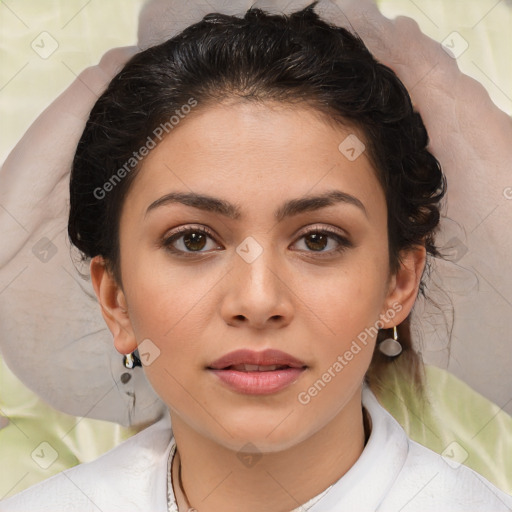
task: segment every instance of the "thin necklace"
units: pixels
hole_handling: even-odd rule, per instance
[[[182,481],[181,470],[182,465],[181,464],[181,458],[177,449],[176,448],[176,453],[178,460],[178,484],[181,491],[183,495],[187,509],[187,512],[190,512],[198,510],[194,508],[190,505],[188,498],[188,497],[184,489]]]

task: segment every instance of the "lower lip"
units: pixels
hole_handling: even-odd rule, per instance
[[[222,370],[210,369],[217,377],[231,388],[240,393],[256,395],[265,395],[275,393],[285,388],[298,380],[305,368],[288,368],[286,369],[260,372],[258,371],[250,371]]]

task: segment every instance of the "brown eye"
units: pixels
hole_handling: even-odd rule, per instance
[[[319,253],[319,255],[332,255],[343,251],[348,248],[354,246],[348,239],[333,231],[328,229],[313,229],[303,234],[299,240],[304,240],[305,252]],[[329,245],[334,247],[327,249]]]
[[[207,247],[209,239],[214,240],[213,235],[208,229],[201,227],[185,227],[178,230],[164,239],[161,245],[173,253],[184,255],[188,253],[205,253],[205,247]],[[218,245],[212,244],[214,248],[218,248]]]
[[[190,233],[183,235],[183,243],[188,250],[195,251],[199,251],[205,247],[207,239],[205,235],[201,233],[194,232],[190,232]]]
[[[322,251],[327,245],[329,237],[322,233],[310,233],[304,237],[306,241],[306,246],[314,251]]]

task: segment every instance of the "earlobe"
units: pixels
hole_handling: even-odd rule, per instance
[[[114,347],[122,354],[127,354],[133,352],[137,347],[136,340],[127,310],[127,305],[124,293],[108,269],[104,260],[101,256],[96,256],[91,260],[90,267],[91,278],[94,290],[100,305],[102,314],[105,321],[114,338]]]
[[[403,251],[400,256],[400,266],[396,274],[391,278],[385,303],[386,312],[393,308],[395,312],[392,319],[384,321],[384,328],[390,328],[401,323],[409,314],[417,297],[422,276],[426,261],[426,251],[425,247],[421,245]],[[398,311],[397,304],[400,304],[401,307]],[[382,315],[386,318],[385,311]]]

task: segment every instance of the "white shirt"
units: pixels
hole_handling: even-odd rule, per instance
[[[301,509],[311,512],[454,512],[497,512],[512,511],[512,498],[466,466],[458,465],[409,439],[400,425],[379,403],[368,387],[363,387],[362,403],[371,418],[372,430],[367,443],[360,457],[344,476]],[[52,512],[68,510],[83,512],[168,512],[168,496],[173,507],[175,493],[167,487],[168,469],[175,447],[170,421],[168,416],[132,437],[94,461],[71,468],[8,499],[0,502],[0,512]]]

